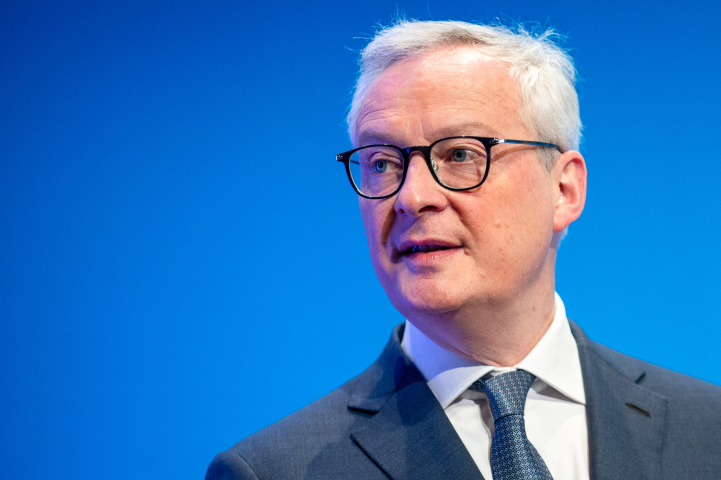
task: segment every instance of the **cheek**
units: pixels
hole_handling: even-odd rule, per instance
[[[506,229],[513,233],[507,240],[507,245],[512,246],[518,257],[518,261],[533,265],[543,262],[552,240],[553,230],[554,210],[549,178],[543,172],[540,178],[529,178],[520,186],[514,198],[509,200],[509,204],[506,212],[510,226]],[[525,191],[519,189],[525,187]]]
[[[506,181],[499,190],[502,197],[503,210],[508,217],[517,220],[519,224],[528,226],[529,230],[536,230],[547,222],[551,225],[553,213],[552,196],[552,182],[548,174],[535,157],[528,155],[520,162],[516,162],[514,171],[508,176]]]
[[[515,175],[516,181],[498,182],[484,192],[479,199],[472,199],[479,202],[481,208],[466,208],[465,222],[471,232],[474,240],[476,253],[482,257],[482,263],[489,271],[506,272],[511,265],[538,261],[535,257],[542,256],[552,238],[553,218],[553,209],[550,185],[543,172],[539,175]]]
[[[387,245],[394,216],[393,204],[390,202],[374,200],[369,200],[360,198],[360,205],[361,215],[363,221],[370,254],[375,267],[386,262],[382,261],[387,258]]]

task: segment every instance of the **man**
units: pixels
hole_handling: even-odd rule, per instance
[[[382,356],[364,373],[302,410],[248,438],[215,458],[208,471],[207,479],[329,478],[600,479],[721,478],[721,388],[628,357],[591,342],[568,318],[554,284],[555,255],[566,229],[582,213],[586,192],[586,166],[578,149],[580,126],[572,60],[545,35],[534,38],[523,31],[455,22],[403,22],[378,34],[362,53],[362,67],[349,116],[349,130],[355,149],[338,155],[358,195],[374,270],[391,301],[408,321],[396,328]]]

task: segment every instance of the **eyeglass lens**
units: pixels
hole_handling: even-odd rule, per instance
[[[488,164],[485,146],[480,141],[470,138],[452,138],[436,143],[431,150],[431,165],[438,180],[447,187],[463,189],[476,186],[483,180]],[[358,189],[365,195],[375,197],[387,196],[397,190],[402,180],[404,160],[402,152],[394,147],[382,146],[372,146],[363,148],[353,153],[350,159],[350,168],[353,181]]]

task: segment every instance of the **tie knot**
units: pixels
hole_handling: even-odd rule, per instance
[[[477,391],[483,390],[487,395],[492,411],[495,422],[504,417],[510,415],[518,415],[523,416],[526,399],[529,390],[536,377],[530,373],[523,370],[518,370],[494,376],[487,380],[479,380],[472,385],[471,389]]]

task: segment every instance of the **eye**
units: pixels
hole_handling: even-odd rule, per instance
[[[387,170],[388,166],[388,162],[384,160],[378,160],[374,162],[373,163],[372,167],[375,173],[383,173]]]
[[[464,149],[457,149],[452,152],[452,160],[455,162],[464,162],[468,160],[469,151]]]

